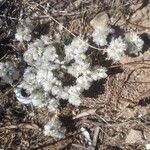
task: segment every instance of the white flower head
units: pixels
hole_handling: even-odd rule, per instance
[[[26,41],[30,41],[31,39],[31,33],[32,31],[29,27],[25,26],[20,26],[19,28],[18,26],[15,36],[16,40],[21,42]]]
[[[103,26],[96,26],[94,32],[92,33],[93,41],[98,45],[102,46],[106,46],[108,43],[107,42],[107,38],[109,34],[114,32],[114,30],[112,29],[107,25]]]
[[[36,79],[36,75],[37,73],[35,69],[31,67],[27,67],[25,71],[23,76],[23,80],[20,85],[23,89],[25,89],[30,93],[35,89],[39,87],[38,83]]]
[[[58,100],[54,98],[50,98],[48,104],[48,108],[49,112],[55,112],[57,109],[59,105],[59,101]]]
[[[42,35],[41,38],[41,40],[45,43],[43,44],[48,45],[52,43],[52,38],[46,35]]]
[[[51,136],[57,140],[58,140],[64,137],[65,136],[65,132],[66,130],[62,127],[62,123],[58,120],[58,118],[53,117],[44,127],[44,134],[48,136]]]
[[[79,96],[71,95],[69,97],[69,103],[77,107],[81,104],[81,98]]]
[[[68,91],[69,95],[69,103],[75,106],[79,106],[81,103],[81,97],[80,99],[81,91],[82,91],[81,87],[80,87],[76,85],[75,86],[71,86]]]
[[[43,53],[42,60],[43,58],[43,61],[49,62],[47,61],[55,62],[58,58],[58,54],[57,56],[56,51],[55,47],[54,47],[50,45],[46,47]],[[44,49],[44,48],[43,47],[43,49]]]
[[[57,80],[54,76],[51,70],[45,69],[39,69],[37,72],[37,74],[36,79],[39,84],[43,87],[44,91],[50,91],[52,88],[53,82],[54,84]]]
[[[107,70],[107,69],[103,67],[102,67],[100,68],[99,68],[95,70],[91,73],[91,77],[94,81],[99,80],[103,78],[106,78],[107,76],[107,72],[106,74]]]
[[[33,90],[31,94],[30,92],[30,96],[33,106],[41,108],[42,107],[47,103],[46,100],[46,98],[43,91],[40,89],[35,89],[34,92]]]
[[[126,44],[121,37],[118,37],[120,38],[114,39],[111,41],[109,46],[106,51],[107,51],[108,57],[115,61],[120,61],[121,59],[124,55],[124,53],[127,48]]]
[[[77,37],[75,38],[74,38],[70,45],[65,46],[66,61],[69,61],[76,58],[76,56],[83,54],[87,51],[89,46],[88,47],[87,41],[84,41],[81,37]]]
[[[89,76],[81,76],[77,78],[76,83],[81,89],[85,89],[85,90],[89,89],[89,88],[91,85],[91,80],[87,77]]]
[[[33,44],[35,43],[32,43],[28,45],[28,49],[24,54],[23,56],[25,61],[31,65],[32,66],[36,65],[37,66],[41,65],[41,59],[40,59],[42,55],[43,51],[43,47],[42,49],[39,44],[38,48]]]
[[[130,54],[136,54],[137,56],[138,52],[142,51],[143,45],[144,45],[144,41],[136,34],[138,33],[132,32],[127,34],[126,33],[126,38],[125,36],[127,44],[128,48],[127,46],[127,52]]]
[[[6,82],[10,84],[12,84],[14,80],[18,79],[19,75],[19,72],[16,70],[15,69],[11,63],[10,62],[6,62],[4,63],[0,62],[0,77]]]

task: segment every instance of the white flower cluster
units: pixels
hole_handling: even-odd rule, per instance
[[[42,39],[38,39],[28,45],[28,50],[24,54],[24,60],[28,63],[29,67],[27,67],[24,73],[23,77],[23,81],[16,87],[15,92],[17,98],[21,103],[27,104],[32,103],[33,105],[38,107],[47,106],[49,112],[53,112],[57,111],[59,104],[60,99],[68,100],[72,105],[79,106],[81,102],[81,96],[83,91],[89,89],[89,88],[93,81],[99,80],[99,79],[107,77],[106,69],[101,67],[94,70],[90,69],[90,64],[85,54],[88,49],[87,41],[83,41],[78,37],[74,39],[71,44],[64,47],[65,56],[61,61],[59,58],[59,54],[57,54],[57,49],[53,46],[52,42],[45,42],[45,39],[49,39],[44,37],[40,38]],[[58,129],[59,127],[55,121],[52,124],[51,120],[45,127],[45,134],[50,135],[56,138],[60,138],[61,134]],[[75,83],[70,85],[64,86],[62,80],[65,76],[66,72],[67,73],[75,77],[76,79]],[[28,96],[23,96],[21,90],[25,90]]]
[[[136,34],[138,33],[132,32],[127,34],[126,33],[125,39],[126,37],[126,41],[128,48],[127,46],[127,51],[129,54],[133,54],[137,55],[139,51],[140,52],[142,50],[144,43],[144,41]]]
[[[114,33],[114,30],[112,29],[107,25],[103,26],[96,26],[94,31],[92,35],[93,39],[94,42],[99,46],[108,46],[108,47],[106,50],[109,58],[115,61],[120,61],[124,55],[126,51],[129,54],[134,54],[136,55],[141,51],[144,44],[143,40],[136,34],[138,33],[133,32],[126,34],[125,38],[118,37],[117,39],[113,38],[109,44],[110,45],[108,45],[107,38],[110,33]]]
[[[101,26],[96,26],[94,32],[92,33],[93,41],[98,45],[102,46],[106,46],[108,44],[107,39],[107,38],[109,34],[114,32],[114,30],[107,25],[103,26],[105,25]]]
[[[21,42],[26,41],[30,41],[31,39],[31,32],[32,32],[30,28],[28,27],[19,26],[21,27],[17,28],[17,30],[15,36],[16,40],[20,41]]]
[[[81,93],[85,90],[89,89],[89,86],[90,88],[92,82],[100,79],[103,78],[107,77],[106,70],[107,69],[103,68],[102,67],[94,71],[90,70],[90,64],[85,54],[85,53],[88,49],[88,45],[86,41],[83,41],[78,37],[74,39],[71,44],[65,47],[65,53],[66,55],[65,60],[69,61],[74,60],[74,61],[69,67],[68,65],[67,71],[68,73],[77,78],[76,83],[73,87],[72,85],[68,90],[69,96],[69,102],[74,105],[77,106],[79,106],[81,102],[80,97]]]
[[[51,136],[57,140],[62,139],[64,137],[65,133],[65,128],[62,127],[62,123],[58,120],[58,118],[53,117],[44,127],[44,134],[47,136]]]
[[[118,61],[123,57],[124,53],[125,52],[127,48],[126,44],[120,36],[119,38],[115,39],[113,39],[110,43],[110,44],[106,50],[109,58],[113,59],[114,61]]]
[[[28,49],[23,56],[28,65],[24,73],[22,82],[16,87],[15,92],[17,99],[22,103],[27,104],[31,103],[35,106],[40,107],[46,106],[50,112],[56,112],[60,104],[59,101],[62,100],[68,100],[70,104],[76,106],[80,105],[83,91],[89,89],[93,81],[99,80],[107,77],[107,69],[103,67],[93,69],[87,56],[86,57],[86,53],[89,47],[88,40],[84,40],[80,37],[75,37],[69,45],[65,45],[63,51],[65,56],[60,56],[59,51],[54,45],[55,45],[51,38],[47,36],[41,36],[41,38],[37,39],[33,42],[28,42]],[[92,34],[93,40],[98,46],[107,46],[106,51],[109,58],[115,61],[120,61],[124,55],[126,50],[130,50],[131,53],[136,53],[141,50],[143,45],[143,41],[138,37],[136,33],[128,35],[124,38],[119,37],[115,39],[113,37],[109,44],[107,38],[110,33],[114,33],[114,30],[107,26],[97,26]],[[44,135],[50,135],[58,140],[64,136],[65,130],[61,128],[61,124],[57,117],[53,118],[45,125],[44,130]],[[16,39],[21,42],[24,41],[31,41],[31,29],[26,28],[26,30],[18,29],[16,35]],[[65,85],[63,81],[65,77],[66,81],[67,79],[66,74],[73,76],[73,82],[69,84]],[[22,94],[24,89],[25,95]]]
[[[30,66],[25,70],[24,77],[22,83],[18,86],[26,90],[30,95],[30,102],[32,102],[34,106],[40,106],[46,105],[53,110],[50,105],[53,103],[56,109],[59,103],[59,99],[68,99],[71,104],[78,106],[81,102],[80,96],[83,91],[88,89],[93,81],[99,80],[99,79],[107,77],[106,69],[101,67],[101,68],[94,70],[90,70],[90,64],[87,59],[85,53],[88,49],[88,45],[86,41],[83,41],[78,37],[73,40],[71,44],[65,47],[65,58],[61,62],[54,46],[50,42],[48,46],[42,38],[37,40],[33,43],[29,43],[28,50],[24,54],[24,59]],[[76,78],[76,85],[64,86],[62,85],[61,76],[63,77],[65,72],[69,73]],[[22,100],[21,92],[18,96],[18,89],[16,94],[21,103],[24,101],[24,97]],[[72,65],[67,66],[69,62]],[[54,104],[54,97],[56,102]]]
[[[19,72],[15,70],[15,69],[12,64],[13,63],[8,62],[2,63],[4,62],[0,62],[0,77],[6,82],[10,84],[12,84],[14,80],[17,80],[19,76]]]

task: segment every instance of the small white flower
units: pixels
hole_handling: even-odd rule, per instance
[[[62,94],[61,93],[61,87],[57,86],[53,86],[51,90],[51,92],[54,96]]]
[[[63,99],[69,99],[69,92],[68,94],[69,87],[64,87],[64,88],[61,92],[60,98]]]
[[[52,61],[53,62],[58,59],[58,55],[56,53],[56,49],[52,46],[50,45],[45,48],[45,49],[42,57],[43,61]]]
[[[38,107],[40,108],[44,106],[44,103],[43,105],[42,99],[32,99],[32,102],[33,106]]]
[[[113,39],[110,43],[109,47],[107,49],[107,53],[109,58],[113,59],[115,61],[120,61],[123,56],[125,51],[127,48],[126,44],[125,43],[121,37],[120,37],[116,39]]]
[[[69,103],[77,107],[81,104],[81,98],[79,96],[71,95],[69,97]]]
[[[65,47],[65,52],[66,56],[65,60],[68,61],[73,60],[71,59],[75,59],[75,57],[84,53],[87,51],[89,46],[88,47],[87,41],[83,41],[81,37],[78,37],[74,38],[71,44],[66,46]]]
[[[107,72],[106,68],[102,67],[100,68],[99,68],[95,70],[91,73],[91,77],[94,81],[99,80],[103,78],[106,78],[107,76],[106,70]]]
[[[127,46],[127,52],[130,54],[136,54],[137,56],[138,52],[142,51],[143,45],[144,45],[144,41],[136,34],[138,33],[132,32],[127,34],[126,33],[126,38],[125,36],[127,44],[128,48]]]
[[[81,88],[79,86],[75,85],[76,86],[71,86],[68,91],[69,95],[69,103],[70,103],[75,106],[79,106],[81,102],[80,93],[81,95]]]
[[[19,28],[18,26],[15,36],[16,40],[17,40],[21,42],[26,41],[30,41],[31,39],[31,32],[32,32],[30,28],[26,26],[22,27],[24,26],[20,26]]]
[[[54,76],[51,70],[45,69],[41,69],[37,71],[37,74],[36,79],[38,83],[42,86],[43,86],[44,90],[46,91],[50,91],[52,88],[53,82],[54,84],[57,80]]]
[[[23,56],[25,61],[31,65],[32,66],[37,65],[35,66],[40,66],[41,64],[41,59],[40,59],[42,55],[43,51],[44,50],[40,48],[36,49],[35,47],[31,48],[30,46],[32,45],[29,45],[29,49],[25,52]]]
[[[91,81],[89,81],[88,76],[81,76],[77,78],[76,83],[80,88],[81,86],[81,89],[85,89],[85,90],[89,89],[90,85],[91,85]]]
[[[61,122],[56,118],[52,118],[44,127],[44,134],[48,136],[51,136],[57,140],[58,140],[64,137],[65,133],[66,130],[63,128]]]
[[[23,77],[23,80],[20,85],[22,88],[26,90],[30,93],[32,93],[33,90],[38,88],[39,87],[38,83],[36,79],[36,73],[37,73],[35,69],[31,67],[27,67],[25,70]]]
[[[48,45],[52,43],[52,38],[46,35],[42,35],[41,38],[41,40],[45,43],[43,44]]]
[[[59,103],[57,99],[53,98],[51,98],[48,103],[48,108],[49,112],[55,112],[57,109],[59,105]]]
[[[93,41],[98,45],[102,46],[106,46],[108,43],[107,42],[107,38],[109,34],[114,32],[113,29],[112,29],[107,25],[103,26],[96,26],[94,32],[92,33]]]
[[[38,107],[39,107],[39,108],[44,106],[46,102],[45,103],[46,98],[42,90],[40,89],[35,89],[31,94],[30,92],[30,96],[33,106]]]

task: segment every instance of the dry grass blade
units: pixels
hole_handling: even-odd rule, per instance
[[[94,115],[96,111],[96,109],[91,109],[89,110],[85,111],[87,112],[83,112],[73,117],[73,119],[76,119],[84,117],[91,115]]]
[[[9,130],[14,129],[19,129],[17,128],[22,129],[28,129],[39,130],[39,127],[35,124],[31,123],[33,124],[26,123],[22,123],[18,125],[13,125],[2,127],[1,126],[0,130],[7,130],[5,129]]]

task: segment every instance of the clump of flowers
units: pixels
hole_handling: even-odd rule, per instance
[[[45,38],[38,39],[33,42],[29,42],[28,49],[23,56],[25,61],[28,63],[29,67],[27,67],[24,73],[22,82],[16,87],[15,91],[17,99],[21,102],[25,104],[31,103],[35,106],[40,107],[46,106],[50,112],[54,112],[58,110],[59,104],[60,99],[68,100],[70,104],[75,106],[79,106],[81,102],[82,91],[89,89],[93,81],[99,80],[108,77],[106,73],[107,69],[102,67],[95,69],[90,68],[90,63],[85,53],[88,49],[88,44],[86,40],[84,41],[81,37],[77,37],[72,40],[71,44],[64,47],[64,57],[60,59],[58,52],[57,54],[57,49],[54,45],[53,41],[49,42],[45,42]],[[69,85],[63,85],[62,79],[65,78],[66,73],[74,77],[75,79],[74,83]],[[56,133],[59,131],[48,132],[52,137],[58,137],[51,133]],[[27,95],[25,98],[22,94],[22,90],[26,91]],[[47,129],[48,124],[45,128]]]
[[[133,54],[137,55],[141,50],[142,52],[143,44],[144,46],[144,41],[140,38],[136,32],[131,32],[126,34],[125,37],[126,38],[121,38],[121,36],[117,38],[112,38],[111,42],[109,44],[107,40],[109,34],[115,33],[113,29],[108,25],[103,25],[101,26],[96,26],[92,34],[93,40],[98,46],[107,46],[106,53],[107,51],[108,57],[108,58],[114,60],[116,63],[116,61],[120,61],[121,59],[125,54],[125,51],[128,54]]]
[[[20,42],[24,41],[28,41],[28,47],[27,51],[23,55],[24,60],[29,66],[25,69],[22,82],[16,87],[15,92],[17,98],[21,103],[28,104],[32,103],[33,106],[40,107],[46,106],[50,112],[55,113],[60,105],[60,100],[68,100],[69,103],[77,107],[82,103],[82,96],[83,91],[89,89],[93,82],[107,77],[107,68],[100,66],[96,68],[91,66],[87,53],[89,46],[88,39],[85,40],[81,37],[73,37],[71,44],[66,45],[62,48],[63,56],[61,56],[55,44],[56,44],[50,37],[46,35],[41,37],[40,39],[36,39],[31,42],[31,29],[24,30],[26,33],[22,34],[23,30],[18,29],[15,38]],[[106,26],[97,26],[92,34],[93,40],[98,46],[107,46],[106,50],[108,58],[115,61],[120,61],[123,56],[125,55],[125,51],[131,47],[131,51],[134,52],[134,48],[133,48],[131,43],[134,43],[138,49],[139,52],[143,45],[141,39],[133,34],[132,36],[128,36],[124,39],[120,37],[114,38],[108,44],[107,38],[110,33],[114,33],[114,30],[110,28],[107,24]],[[49,135],[57,139],[63,138],[66,130],[61,128],[61,123],[57,117],[53,117],[44,127],[44,134]],[[65,79],[67,80],[66,74],[73,77],[73,82],[69,84],[65,85],[63,81]],[[25,95],[22,94],[22,91],[25,91]],[[137,38],[136,41],[132,39]]]
[[[89,61],[86,57],[85,53],[88,49],[88,45],[86,41],[83,41],[78,37],[74,39],[70,45],[65,46],[64,53],[65,51],[65,57],[61,60],[60,60],[55,48],[52,43],[47,44],[46,45],[42,39],[38,39],[34,42],[29,44],[28,49],[24,54],[24,60],[31,66],[26,69],[24,74],[24,78],[21,84],[19,85],[29,93],[31,100],[31,102],[37,106],[48,105],[51,101],[53,96],[59,104],[59,99],[68,99],[71,104],[78,106],[81,102],[80,96],[84,90],[87,90],[90,86],[92,82],[103,78],[107,77],[106,69],[102,67],[96,70],[91,70]],[[76,81],[74,85],[67,86],[63,86],[61,79],[65,74],[65,72],[75,77]],[[43,99],[41,99],[42,95],[43,93]],[[53,95],[52,97],[49,95]]]

